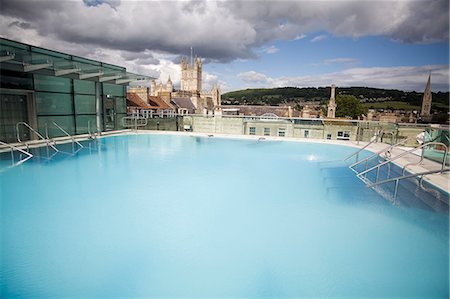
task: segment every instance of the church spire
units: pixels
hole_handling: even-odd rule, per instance
[[[419,114],[423,117],[429,117],[431,114],[431,104],[432,100],[431,85],[431,72],[430,72],[426,86],[423,97],[421,114]]]

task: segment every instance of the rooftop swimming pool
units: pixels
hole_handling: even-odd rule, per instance
[[[339,145],[277,141],[237,140],[188,136],[139,134],[102,138],[92,147],[83,149],[74,156],[57,154],[51,160],[34,158],[19,166],[0,173],[0,213],[1,219],[0,298],[77,297],[101,298],[116,297],[247,297],[252,298],[275,297],[407,297],[447,298],[449,294],[449,214],[435,212],[412,205],[394,205],[364,185],[344,163],[327,161],[341,159],[354,152],[354,148]],[[398,202],[407,201],[415,196],[404,192]]]

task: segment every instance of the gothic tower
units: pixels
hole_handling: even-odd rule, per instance
[[[335,118],[335,114],[337,105],[336,106],[335,99],[335,90],[336,86],[334,85],[335,84],[331,85],[331,94],[330,99],[328,105],[328,109],[327,118]]]
[[[215,85],[212,90],[211,92],[212,96],[213,103],[215,107],[221,106],[221,91],[218,85]]]
[[[424,92],[422,105],[421,114],[420,114],[422,117],[429,118],[431,114],[431,104],[432,100],[431,87],[430,78],[431,80],[431,73],[428,78],[427,84]]]
[[[200,93],[202,89],[202,63],[201,59],[196,57],[192,63],[189,62],[187,58],[182,58],[181,65],[181,91],[188,91],[194,93]]]

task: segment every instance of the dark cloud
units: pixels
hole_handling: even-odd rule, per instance
[[[8,26],[9,27],[13,27],[15,26],[25,30],[33,28],[32,27],[32,25],[30,23],[17,21],[15,21],[11,22]]]
[[[449,33],[448,27],[449,7],[447,0],[415,1],[265,1],[135,1],[101,0],[57,1],[51,0],[1,0],[1,16],[11,18],[10,28],[0,28],[0,35],[16,40],[13,28],[18,27],[22,30],[33,30],[34,34],[25,34],[39,40],[27,40],[31,44],[42,43],[49,38],[72,44],[81,45],[85,48],[100,48],[138,53],[148,51],[178,55],[189,55],[191,45],[197,54],[213,62],[227,62],[237,59],[249,59],[257,57],[255,49],[268,45],[275,40],[291,40],[309,33],[323,31],[332,35],[356,37],[371,35],[383,35],[402,42],[417,43],[448,41]],[[157,62],[148,57],[136,57],[150,64]]]

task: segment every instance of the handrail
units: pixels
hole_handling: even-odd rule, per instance
[[[19,165],[23,163],[29,159],[33,157],[33,155],[32,154],[21,149],[4,142],[3,143],[0,139],[0,144],[9,147],[11,150],[11,155],[13,167],[15,165],[14,160],[14,150],[16,150],[28,156],[28,157],[19,161],[16,165]]]
[[[368,189],[369,188],[386,183],[397,180],[399,180],[414,177],[432,174],[436,173],[440,173],[449,172],[450,170],[450,168],[444,168],[446,169],[441,169],[423,172],[413,174],[405,175],[399,177],[391,178],[376,182],[369,184],[367,184]]]
[[[90,126],[91,120],[88,120],[88,124],[87,122],[88,128],[88,132],[91,138],[96,139],[97,137],[94,132],[94,135],[91,131]]]
[[[370,145],[376,142],[377,142],[379,134],[376,134],[374,135],[375,139],[374,139],[360,149],[344,159],[342,160],[345,161],[349,159],[355,155],[357,155],[357,162],[358,160],[358,156],[359,152],[360,152],[366,148]]]
[[[143,117],[143,118],[136,117],[132,116],[125,116],[127,117],[122,117],[122,123],[123,127],[130,127],[134,126],[134,127],[136,131],[138,127],[143,127],[147,126],[148,122],[148,118]],[[128,119],[130,120],[134,120],[134,124],[126,124],[126,121],[124,121]],[[143,120],[146,122],[138,124],[138,120]]]
[[[374,166],[361,172],[356,175],[360,176],[364,174],[382,166],[408,154],[422,148],[435,144],[444,145],[445,149],[445,156],[443,157],[447,157],[446,156],[448,152],[448,147],[444,144],[440,142],[428,142],[412,149],[404,152],[392,158]],[[441,170],[444,169],[445,165],[445,158],[443,162],[441,168]]]
[[[75,153],[75,147],[74,145],[75,143],[81,147],[79,148],[83,148],[84,146],[79,142],[71,135],[65,130],[55,122],[53,120],[52,123],[55,126],[67,136],[71,138],[72,142],[72,148]],[[48,123],[46,123],[46,135],[47,139],[49,139],[48,132]]]
[[[45,141],[47,145],[47,147],[51,147],[53,149],[57,152],[59,152],[59,150],[53,145],[49,143],[49,139],[44,138],[43,136],[34,129],[28,124],[25,122],[18,122],[16,125],[17,140],[21,143],[22,143],[19,132],[19,125],[23,125],[27,127],[28,129],[34,133],[41,139]]]
[[[351,168],[365,161],[367,161],[379,155],[384,152],[388,151],[393,148],[406,142],[411,139],[413,138],[411,137],[409,137],[393,145],[391,145],[386,148],[381,150],[362,160],[356,162],[349,166]]]
[[[401,176],[401,177],[392,178],[377,182],[365,185],[369,188],[373,188],[375,186],[383,184],[390,182],[395,181],[395,186],[393,198],[395,202],[398,193],[399,181],[403,179],[407,179],[408,178],[421,176],[421,180],[422,180],[423,176],[436,173],[442,173],[450,171],[450,168],[445,168],[447,169],[442,169],[430,171]]]

